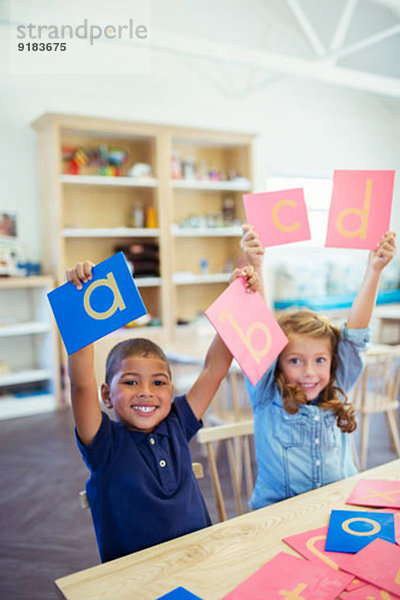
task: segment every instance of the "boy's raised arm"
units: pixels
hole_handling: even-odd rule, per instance
[[[94,353],[93,344],[91,344],[68,356],[68,367],[71,386],[71,396],[74,419],[79,438],[84,445],[90,444],[97,432],[100,426],[102,418],[98,395],[97,383],[95,378],[94,365]]]
[[[71,385],[71,396],[74,419],[78,434],[81,441],[85,446],[91,443],[97,432],[100,426],[102,417],[99,402],[97,385],[94,368],[94,353],[93,344],[91,344],[68,356],[68,369]],[[86,260],[84,263],[79,263],[75,268],[67,270],[67,277],[68,281],[74,284],[78,289],[82,289],[82,281],[88,281],[91,277],[91,271],[93,264]]]
[[[376,251],[370,251],[366,271],[357,294],[354,300],[347,319],[347,328],[359,329],[368,327],[370,322],[375,304],[381,273],[384,267],[393,259],[396,250],[395,243],[395,232],[389,231],[383,237]]]
[[[193,411],[197,419],[201,419],[216,393],[221,382],[227,374],[233,358],[231,353],[217,334],[213,340],[207,352],[202,370],[200,374],[187,395],[187,400]],[[231,281],[240,276],[244,278],[248,292],[260,291],[260,284],[259,279],[252,266],[241,269],[237,269],[232,273]]]

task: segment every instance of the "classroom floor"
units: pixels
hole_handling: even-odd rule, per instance
[[[73,423],[70,409],[31,417],[0,421],[0,442],[2,485],[0,504],[1,539],[0,544],[0,597],[9,600],[50,600],[58,597],[54,583],[55,579],[89,567],[98,563],[98,554],[89,511],[81,509],[77,493],[82,489],[87,478],[87,470],[80,457],[73,438]],[[373,420],[369,446],[368,467],[373,467],[396,458],[389,441],[385,421],[378,415]],[[199,482],[214,522],[217,517],[207,468],[203,479]],[[196,442],[192,442],[192,458],[207,463]],[[229,476],[225,471],[224,480]]]

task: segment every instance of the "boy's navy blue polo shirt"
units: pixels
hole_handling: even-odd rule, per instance
[[[169,414],[152,433],[128,430],[125,426],[112,421],[104,412],[100,428],[91,444],[85,447],[76,436],[79,449],[91,475],[86,487],[98,544],[101,560],[105,562],[203,528],[212,524],[192,468],[192,463],[188,442],[202,425],[196,418],[186,400],[186,395],[174,400]]]

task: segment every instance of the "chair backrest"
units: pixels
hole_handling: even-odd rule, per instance
[[[356,410],[362,414],[382,412],[395,409],[399,406],[398,397],[400,378],[400,355],[394,352],[390,352],[386,354],[381,353],[366,355],[365,360],[365,366],[363,371],[355,386],[352,396],[352,402]]]
[[[252,419],[252,410],[245,383],[244,376],[240,368],[233,365],[222,383],[215,397],[206,414],[205,421],[207,425],[220,425],[242,421],[247,421]]]
[[[253,488],[253,482],[251,452],[252,445],[251,440],[254,434],[253,421],[248,420],[228,424],[203,428],[196,434],[197,441],[201,444],[205,444],[207,451],[211,476],[213,484],[217,508],[220,520],[223,521],[227,519],[227,514],[217,462],[217,454],[221,457],[221,446],[225,446],[226,454],[229,467],[231,484],[238,514],[244,514],[242,497],[245,492],[246,501],[250,496]],[[222,463],[222,459],[218,462]]]
[[[204,471],[202,463],[198,462],[192,462],[192,466],[193,472],[196,478],[196,479],[200,479],[204,477]],[[86,490],[83,490],[79,492],[79,502],[82,509],[86,509],[89,508],[89,502],[88,502]]]

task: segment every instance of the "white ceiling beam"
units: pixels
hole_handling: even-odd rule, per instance
[[[348,56],[391,37],[400,33],[400,22],[398,24],[372,35],[349,46],[343,48],[332,54],[332,58],[337,60],[343,57]]]
[[[344,42],[354,14],[358,1],[359,0],[347,0],[333,35],[330,46],[330,51],[334,52],[341,48]]]
[[[326,55],[326,50],[324,46],[320,40],[315,30],[304,11],[297,0],[286,0],[288,5],[311,47],[317,55],[317,56],[322,57]]]
[[[153,30],[151,44],[152,50],[157,50],[216,61],[220,60],[239,65],[256,67],[273,72],[307,78],[313,80],[400,98],[400,80],[367,73],[350,69],[327,65],[323,62],[316,62],[262,51],[252,50],[247,47],[225,43],[215,42],[207,39],[165,34]]]

